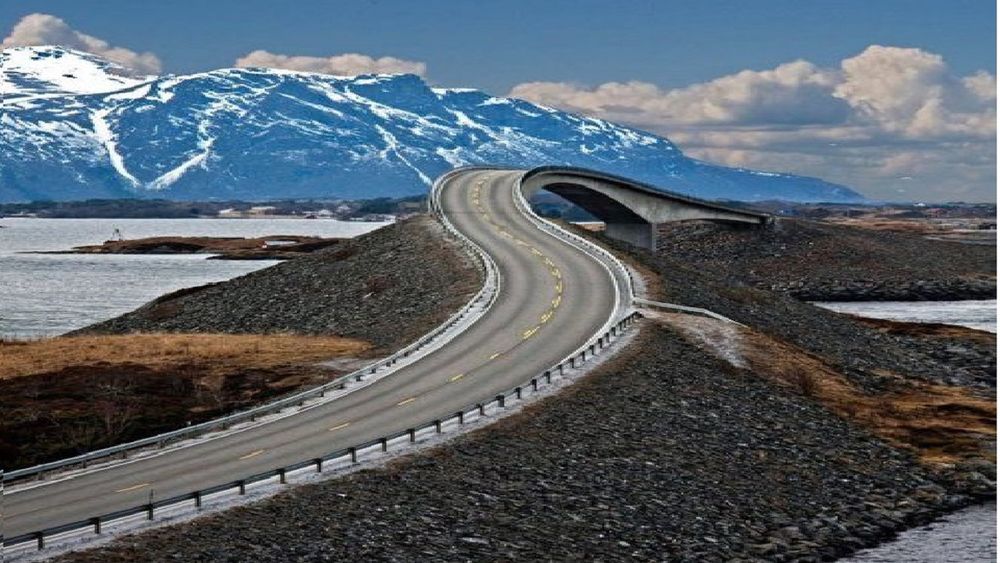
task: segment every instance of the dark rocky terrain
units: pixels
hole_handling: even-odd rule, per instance
[[[873,230],[802,220],[779,219],[773,227],[762,230],[714,223],[690,222],[662,225],[659,231],[658,250],[661,255],[709,272],[728,283],[778,291],[803,300],[820,301],[923,300],[988,299],[996,297],[996,247],[931,240],[917,234]]]
[[[329,334],[368,341],[382,351],[402,347],[435,327],[465,304],[481,285],[470,259],[454,245],[442,243],[442,229],[432,218],[420,215],[309,255],[228,281],[179,291],[162,297],[128,314],[83,329],[78,333],[105,334],[140,332],[272,333]]]
[[[414,561],[495,560],[819,561],[841,556],[958,507],[996,494],[991,434],[969,434],[967,446],[943,464],[919,460],[926,451],[891,445],[848,415],[834,413],[813,389],[786,385],[757,369],[735,367],[672,328],[647,321],[634,344],[575,386],[493,426],[380,469],[293,490],[269,500],[190,523],[120,539],[104,548],[65,556],[62,561],[188,560],[193,561]],[[789,349],[842,378],[877,405],[880,397],[902,390],[945,386],[979,404],[990,404],[995,393],[995,336],[975,331],[914,331],[898,325],[870,323],[821,309],[779,293],[739,285],[707,268],[600,239],[651,273],[650,285],[660,299],[713,309],[747,325],[757,335],[783,344],[774,350],[773,364]],[[956,401],[934,412],[947,426],[951,410],[966,408]],[[951,434],[934,434],[936,441],[963,434],[960,427]],[[995,421],[995,405],[979,413]]]
[[[112,563],[118,561],[260,561],[654,560],[658,561],[807,560],[829,559],[890,536],[895,530],[926,521],[941,510],[966,504],[970,497],[954,494],[906,453],[884,444],[818,405],[712,357],[668,329],[649,324],[631,349],[574,387],[492,427],[461,438],[428,453],[409,457],[383,470],[366,471],[337,481],[294,489],[278,497],[197,521],[119,540],[107,547],[64,557],[60,561]]]

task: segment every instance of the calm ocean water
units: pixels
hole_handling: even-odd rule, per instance
[[[64,250],[75,246],[100,243],[110,238],[117,227],[127,239],[157,236],[221,236],[244,237],[271,235],[311,235],[331,237],[353,237],[378,228],[385,223],[344,222],[329,220],[281,219],[47,219],[7,218],[0,222],[0,289],[0,337],[26,338],[55,335],[127,312],[162,294],[179,289],[229,279],[272,265],[275,261],[231,261],[207,260],[205,255],[60,255],[26,254],[22,252]]]
[[[910,322],[953,324],[993,332],[997,332],[997,300],[969,300],[964,301],[896,302],[817,302],[816,305],[839,312],[848,313],[873,318]]]

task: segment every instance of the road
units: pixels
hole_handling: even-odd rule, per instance
[[[615,312],[617,288],[604,265],[578,249],[541,231],[515,207],[513,197],[521,171],[471,170],[453,175],[442,187],[440,207],[455,227],[491,255],[500,270],[501,282],[498,298],[486,315],[448,343],[398,371],[329,403],[243,431],[185,447],[171,448],[158,455],[134,460],[70,479],[8,490],[5,499],[4,535],[11,537],[147,503],[152,491],[157,499],[183,494],[322,455],[435,419],[450,416],[460,408],[487,399],[528,380],[566,357],[599,331]]]

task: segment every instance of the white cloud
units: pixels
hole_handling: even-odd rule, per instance
[[[608,83],[589,88],[560,82],[536,82],[517,85],[510,91],[511,96],[638,126],[669,136],[693,156],[726,164],[814,175],[856,187],[874,197],[899,197],[899,178],[910,176],[905,185],[908,197],[956,199],[955,193],[971,199],[995,199],[996,76],[984,71],[964,77],[954,75],[941,56],[918,49],[873,45],[834,68],[823,68],[806,61],[793,61],[762,72],[747,70],[683,88],[663,89],[645,82]]]
[[[424,76],[426,72],[426,64],[418,61],[411,61],[388,56],[376,58],[361,54],[351,53],[325,57],[277,55],[264,50],[256,50],[236,60],[235,66],[244,68],[249,67],[267,67],[344,76],[352,76],[362,74],[393,74],[408,73]]]
[[[12,29],[10,33],[0,44],[0,48],[37,45],[57,45],[91,53],[116,62],[138,72],[155,74],[160,72],[162,67],[160,60],[150,52],[140,53],[121,47],[112,46],[106,41],[74,30],[63,20],[50,14],[34,13],[22,18]]]

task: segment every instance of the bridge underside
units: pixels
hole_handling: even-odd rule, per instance
[[[606,224],[605,233],[609,237],[624,241],[642,248],[655,249],[656,240],[656,230],[654,225],[619,202],[605,195],[574,184],[551,184],[545,186],[545,190],[549,191],[582,208],[601,221]]]
[[[625,180],[608,178],[595,173],[568,171],[548,171],[526,176],[522,184],[527,197],[543,188],[584,209],[606,224],[607,236],[644,248],[656,250],[656,224],[686,220],[703,220],[761,225],[766,224],[770,218],[766,215],[727,207],[710,202],[659,191],[646,186],[628,184]]]

